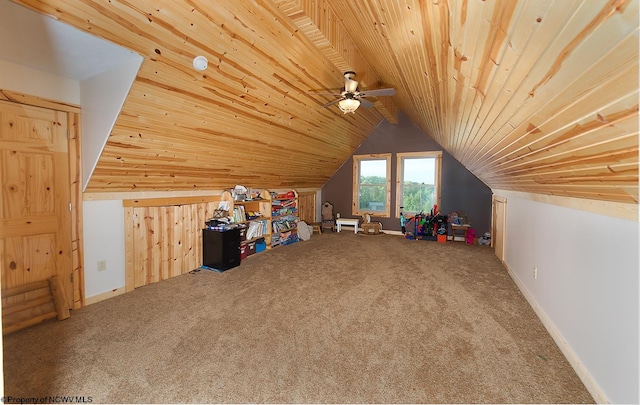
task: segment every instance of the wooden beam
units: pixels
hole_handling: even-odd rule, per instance
[[[57,315],[58,320],[62,320],[66,319],[70,317],[69,304],[68,304],[60,278],[57,276],[53,276],[48,280],[54,304],[56,309]]]
[[[17,103],[46,108],[59,111],[63,111],[71,113],[80,113],[81,109],[78,105],[58,101],[30,95],[5,89],[0,89],[0,100],[3,100]]]
[[[158,198],[153,198],[129,200],[123,200],[123,207],[153,207],[166,206],[185,205],[201,203],[220,201],[220,196],[203,196]]]

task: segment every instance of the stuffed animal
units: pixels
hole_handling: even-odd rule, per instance
[[[476,232],[473,228],[469,228],[466,233],[466,243],[469,244],[474,244],[474,240],[476,237]]]
[[[478,244],[481,245],[490,245],[491,241],[491,236],[490,232],[485,232],[482,237],[481,236],[478,240]]]
[[[463,225],[468,224],[470,223],[468,218],[464,213],[463,211],[452,211],[452,212],[448,214],[448,222],[454,225]]]

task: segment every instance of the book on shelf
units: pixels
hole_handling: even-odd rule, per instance
[[[273,200],[272,202],[272,206],[281,207],[295,207],[296,205],[296,201],[292,199],[290,200]]]
[[[259,238],[263,236],[266,232],[266,220],[258,220],[250,222],[247,230],[246,239],[249,240]]]
[[[272,218],[276,218],[279,217],[293,215],[294,217],[297,213],[297,208],[293,207],[286,207],[284,208],[272,209]]]
[[[245,222],[246,220],[246,215],[244,206],[240,205],[234,207],[233,212],[234,222]]]
[[[296,232],[292,232],[292,230],[290,230],[286,232],[282,232],[276,235],[275,236],[273,240],[272,238],[272,246],[281,245],[285,245],[293,243],[298,241],[299,240],[298,236]]]
[[[275,232],[290,231],[288,230],[296,229],[297,223],[297,218],[293,217],[289,217],[291,218],[283,218],[273,222],[272,225],[274,233]]]

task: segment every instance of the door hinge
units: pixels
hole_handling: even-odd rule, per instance
[[[70,282],[73,283],[74,281],[74,275],[72,272],[70,275]]]
[[[67,138],[69,141],[70,137],[70,129],[68,129],[66,130],[67,134]]]
[[[69,212],[73,211],[72,210],[72,204],[70,201],[68,205],[69,209]]]

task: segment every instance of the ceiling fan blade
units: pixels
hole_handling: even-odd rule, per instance
[[[373,96],[371,97],[384,96],[392,96],[396,94],[395,89],[393,88],[385,88],[381,89],[376,89],[364,91],[360,92],[360,97]]]
[[[370,108],[374,106],[374,104],[370,101],[363,98],[358,98],[358,99],[360,102],[362,107],[365,108]]]
[[[342,100],[344,98],[341,98],[334,100],[328,103],[323,105],[324,108],[325,106],[325,108],[335,104]]]

